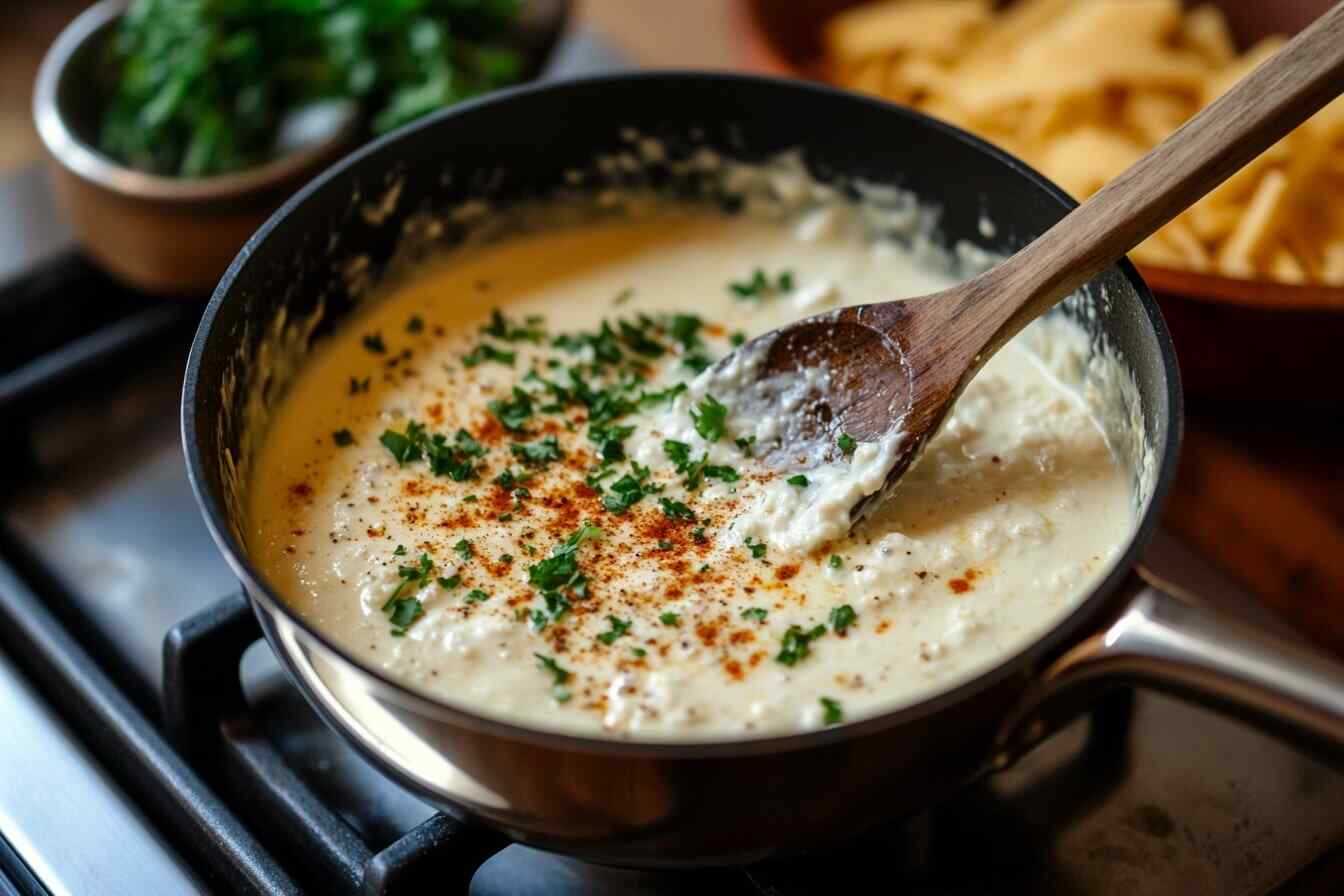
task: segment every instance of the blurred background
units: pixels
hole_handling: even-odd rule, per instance
[[[185,480],[175,420],[184,348],[205,296],[242,241],[282,199],[355,142],[463,95],[443,88],[433,29],[412,27],[360,52],[383,53],[411,73],[384,83],[362,72],[357,53],[339,73],[289,72],[293,96],[355,99],[361,115],[332,147],[297,130],[297,150],[271,151],[286,116],[262,105],[252,144],[230,144],[217,136],[243,121],[178,120],[201,96],[164,98],[162,138],[136,131],[150,97],[170,97],[171,83],[135,83],[128,60],[164,51],[150,36],[122,48],[120,74],[55,43],[88,2],[6,0],[0,41],[0,458],[15,475],[0,478],[0,598],[10,641],[0,632],[0,717],[54,718],[43,752],[97,753],[84,809],[98,795],[120,806],[119,836],[141,829],[169,887],[125,892],[191,892],[201,857],[191,828],[247,839],[222,805],[166,837],[149,803],[207,797],[160,777],[171,748],[130,744],[132,731],[153,740],[162,686],[161,640],[168,628],[237,588],[202,528]],[[1331,4],[1326,0],[1223,0],[1209,5],[1160,0],[896,0],[869,4],[842,0],[537,0],[518,21],[475,20],[474,45],[449,61],[455,82],[478,92],[521,80],[636,68],[729,69],[819,79],[922,109],[988,136],[1084,199]],[[1160,573],[1265,625],[1293,632],[1344,657],[1344,381],[1337,363],[1344,334],[1344,104],[1337,102],[1135,253],[1174,334],[1190,407],[1184,454],[1162,531],[1146,561]],[[900,829],[879,853],[909,866],[909,892],[1324,894],[1344,891],[1344,779],[1228,722],[1156,697],[1141,698],[1129,754],[1097,758],[1085,728],[1076,728],[948,810],[982,861],[968,865],[940,849],[937,819]],[[297,826],[320,831],[335,820],[358,833],[360,862],[458,830],[413,797],[379,779],[326,731],[255,649],[245,678],[276,762],[271,793],[311,788],[320,805]],[[597,878],[519,846],[485,862],[499,877],[471,892],[583,892],[685,892],[688,884],[633,876]],[[9,798],[36,785],[0,770],[0,894],[105,890],[5,889],[6,835],[37,831],[29,848],[58,869],[110,844],[44,828],[47,806],[12,807]],[[807,868],[705,878],[712,892],[814,892]],[[7,697],[5,651],[73,703],[49,712],[43,698]],[[240,174],[254,179],[203,213],[191,182]],[[33,115],[40,67],[49,54],[63,63],[46,96],[56,116],[40,134]],[[489,842],[446,873],[461,889],[499,843]],[[59,669],[102,670],[77,688]],[[126,202],[126,183],[155,194],[153,202]],[[292,892],[250,883],[238,892]],[[172,0],[136,4],[162,13]]]

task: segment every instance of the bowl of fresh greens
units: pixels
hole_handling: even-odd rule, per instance
[[[82,13],[59,36],[42,63],[33,97],[36,125],[49,155],[55,190],[85,248],[103,267],[131,285],[156,293],[199,295],[209,291],[245,240],[288,195],[356,144],[441,108],[536,76],[565,25],[568,0],[103,0]]]

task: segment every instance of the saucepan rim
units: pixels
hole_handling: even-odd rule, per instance
[[[233,296],[236,281],[258,248],[284,225],[293,212],[362,161],[394,144],[409,144],[441,122],[484,106],[507,104],[520,97],[553,94],[560,105],[566,93],[614,84],[648,83],[678,80],[728,86],[746,84],[772,89],[820,94],[832,102],[868,105],[875,112],[959,141],[1008,169],[1009,175],[1028,179],[1066,213],[1077,203],[1057,186],[1022,161],[974,135],[911,109],[813,82],[762,75],[662,70],[589,77],[511,88],[443,110],[375,140],[332,165],[285,202],[244,245],[223,276],[205,310],[190,350],[183,389],[182,430],[188,477],[212,537],[242,583],[259,616],[263,602],[333,661],[361,676],[382,697],[420,715],[496,736],[562,750],[658,758],[692,759],[795,751],[858,737],[924,717],[969,698],[1012,675],[1031,672],[1033,664],[1096,629],[1087,625],[1135,567],[1138,553],[1152,537],[1176,471],[1183,423],[1183,403],[1174,348],[1152,292],[1127,258],[1116,266],[1134,292],[1155,338],[1166,391],[1166,428],[1160,442],[1151,445],[1156,470],[1146,505],[1140,509],[1124,549],[1089,594],[1047,632],[989,668],[947,690],[903,707],[842,725],[805,732],[751,738],[704,741],[623,741],[533,728],[479,714],[409,687],[354,657],[303,618],[271,589],[234,535],[221,500],[210,491],[198,433],[197,390],[202,365],[219,311]]]

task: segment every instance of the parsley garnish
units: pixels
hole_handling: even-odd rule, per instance
[[[760,622],[764,622],[769,614],[766,608],[755,607],[746,609],[740,612],[741,618],[748,620]]]
[[[636,326],[623,319],[618,322],[622,339],[631,350],[647,357],[660,357],[666,350],[665,346],[649,337],[646,332],[647,326]]]
[[[842,568],[843,564],[843,559],[840,555],[832,554],[829,558],[828,563],[831,568],[836,569]]]
[[[704,354],[699,352],[695,352],[682,356],[681,365],[697,374],[702,372],[708,368],[713,362],[711,358]]]
[[[829,725],[837,724],[843,721],[843,714],[841,705],[839,701],[828,697],[820,697],[819,701],[823,708],[823,720],[824,724]]]
[[[751,536],[747,536],[744,543],[750,551],[753,558],[760,559],[765,556],[767,549],[765,543],[757,541]]]
[[[649,469],[632,462],[633,474],[626,474],[608,487],[608,493],[602,496],[603,507],[615,514],[622,514],[646,496],[662,490],[662,486],[651,485],[645,482],[649,474]]]
[[[746,341],[746,337],[745,333],[739,331],[732,334],[729,341],[731,346],[736,347],[741,346]]]
[[[659,503],[665,515],[671,519],[690,520],[695,520],[695,513],[684,503],[667,498],[660,498]]]
[[[775,658],[779,662],[791,667],[810,653],[810,643],[817,638],[825,634],[826,628],[821,625],[816,626],[809,630],[805,630],[797,625],[791,625],[783,636],[781,649]]]
[[[846,604],[832,609],[829,618],[829,622],[833,631],[840,633],[844,631],[856,620],[857,614],[850,605]]]
[[[420,601],[412,596],[402,597],[402,592],[411,586],[413,594],[426,587],[432,574],[433,563],[428,554],[422,553],[415,566],[398,566],[398,575],[402,580],[382,607],[383,611],[388,614],[393,636],[403,636],[410,625],[423,615],[423,607]]]
[[[738,299],[752,299],[759,300],[769,298],[780,293],[791,292],[794,288],[794,278],[791,271],[783,271],[772,281],[761,268],[756,268],[748,280],[739,282],[735,281],[728,284],[728,290]]]
[[[419,459],[423,456],[423,446],[426,440],[426,434],[423,426],[415,421],[409,421],[403,434],[390,429],[385,431],[380,437],[379,441],[393,456],[400,466]]]
[[[610,647],[616,640],[627,632],[632,624],[627,620],[622,620],[612,615],[608,615],[607,620],[610,625],[610,630],[598,635],[598,640]]]
[[[472,559],[475,553],[472,545],[464,537],[455,544],[453,549],[464,562]]]
[[[680,626],[680,618],[679,614],[671,612],[664,612],[659,616],[660,621],[663,625],[675,627]]]
[[[669,403],[688,388],[685,383],[678,383],[661,391],[653,392],[642,391],[636,400],[638,407],[644,409],[654,407],[664,402]]]
[[[539,610],[533,612],[533,623],[538,629],[543,628],[550,621],[558,620],[569,608],[570,604],[561,592],[566,590],[576,597],[587,597],[588,579],[579,570],[577,558],[578,549],[586,541],[602,537],[603,533],[600,528],[586,521],[560,545],[553,549],[551,556],[529,568],[529,583],[540,591],[547,606],[546,614]]]
[[[515,432],[522,430],[527,420],[533,415],[533,402],[528,393],[515,386],[512,391],[512,399],[508,401],[498,399],[490,401],[487,406],[493,415],[508,429]]]
[[[545,465],[550,462],[561,459],[563,455],[555,435],[549,435],[544,438],[531,443],[513,443],[511,449],[513,454],[527,464]]]
[[[634,657],[643,659],[647,655],[647,651],[641,647],[634,647],[631,651]]]
[[[533,653],[539,662],[540,668],[552,675],[553,683],[552,694],[557,701],[564,702],[571,698],[570,690],[564,687],[571,677],[571,673],[559,665],[553,658],[545,656],[539,653]]]
[[[786,480],[787,483],[801,488],[806,488],[809,484],[809,479],[804,475],[798,474],[791,477]]]
[[[465,368],[472,368],[486,361],[493,361],[510,367],[515,363],[516,353],[502,350],[489,343],[483,342],[467,355],[461,357],[462,362]]]
[[[362,344],[364,348],[372,353],[379,354],[385,354],[387,349],[385,343],[382,338],[381,333],[376,332],[364,335],[362,339]]]
[[[447,577],[441,577],[437,579],[437,583],[446,590],[452,590],[457,588],[461,582],[461,576],[457,574]]]
[[[724,435],[727,408],[711,395],[706,394],[694,410],[689,412],[698,434],[708,442],[715,442]]]
[[[734,440],[736,445],[747,457],[752,456],[754,443],[756,442],[756,435],[745,437],[740,437]]]
[[[472,589],[465,597],[466,603],[478,603],[483,602],[489,599],[490,595],[480,589]]]
[[[857,445],[856,440],[847,434],[843,433],[837,438],[836,443],[843,454],[848,455],[853,453]]]
[[[691,532],[693,539],[698,542],[702,542],[706,540],[705,532],[703,527],[695,527]]]
[[[511,324],[499,309],[494,309],[491,314],[490,324],[480,327],[482,333],[503,340],[512,342],[522,340],[538,344],[544,337],[544,332],[539,329],[521,327]]]
[[[332,433],[333,442],[340,447],[345,447],[354,444],[354,437],[349,429],[343,428]]]
[[[393,556],[404,556],[407,552],[407,551],[404,545],[398,545],[393,552]]]

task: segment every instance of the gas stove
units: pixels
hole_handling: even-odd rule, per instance
[[[669,873],[595,867],[509,842],[488,828],[438,812],[377,773],[320,722],[281,673],[227,567],[216,553],[188,489],[177,429],[180,378],[200,303],[155,301],[120,288],[68,247],[35,172],[0,187],[0,238],[0,482],[0,851],[0,894],[417,894],[426,892],[479,894],[806,893],[882,881],[887,889],[909,893],[1324,894],[1344,889],[1344,777],[1235,722],[1157,695],[1118,692],[1018,764],[919,817],[898,820],[844,848],[745,868]],[[1157,573],[1265,626],[1279,623],[1178,541],[1161,533],[1145,558]],[[563,45],[552,76],[620,64],[587,34]]]

